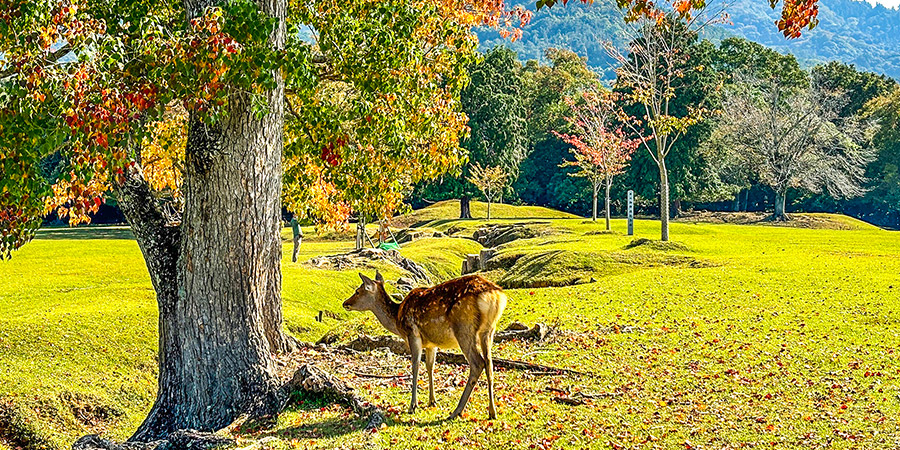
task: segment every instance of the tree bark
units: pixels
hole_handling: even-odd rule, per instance
[[[786,203],[786,190],[776,190],[775,198],[774,211],[774,220],[787,220],[786,209],[785,207]]]
[[[157,398],[147,418],[132,437],[133,441],[154,441],[182,428],[213,432],[230,424],[240,415],[262,416],[275,413],[280,405],[273,353],[287,349],[287,337],[282,333],[280,212],[281,166],[283,139],[283,82],[278,75],[275,89],[266,92],[268,111],[261,115],[254,111],[250,99],[240,94],[231,95],[225,117],[213,126],[192,115],[185,152],[184,211],[176,245],[170,251],[176,262],[157,269],[159,256],[152,253],[157,244],[152,236],[141,245],[157,291],[159,306],[160,371]],[[283,46],[285,35],[285,0],[258,0],[261,11],[277,19],[279,24],[268,42],[276,48]],[[221,1],[184,0],[189,19]],[[134,229],[140,229],[142,224],[131,221]]]
[[[735,195],[733,202],[732,209],[732,211],[736,212],[740,211],[740,202],[742,191],[743,190],[739,190]]]
[[[471,219],[472,217],[470,207],[470,197],[467,195],[463,195],[460,200],[460,219]]]
[[[597,218],[598,206],[598,198],[599,184],[594,183],[592,191],[592,221],[596,222]]]
[[[490,198],[488,198],[487,201],[487,220],[490,221],[491,219],[491,210],[492,202]]]
[[[680,198],[675,198],[673,201],[673,212],[672,210],[673,217],[679,217],[682,213],[682,202]]]
[[[611,180],[608,179],[606,184],[605,195],[605,208],[606,230],[610,232],[611,226],[610,228],[611,211],[610,198]],[[595,208],[596,211],[596,205]]]
[[[661,241],[669,241],[669,186],[667,168],[664,159],[661,158],[658,165],[660,174],[660,203],[661,235]]]

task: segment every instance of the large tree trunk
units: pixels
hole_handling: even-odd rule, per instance
[[[254,112],[250,99],[240,95],[231,96],[225,118],[211,126],[192,116],[185,150],[186,171],[183,189],[185,204],[180,228],[165,257],[155,253],[160,241],[172,236],[138,235],[157,293],[159,305],[159,385],[156,400],[148,416],[131,439],[137,441],[152,441],[180,429],[212,431],[225,427],[243,413],[258,416],[275,413],[280,403],[273,354],[287,348],[286,336],[282,333],[280,209],[282,138],[283,128],[283,82],[278,79],[276,88],[266,93],[269,111],[261,116]],[[260,10],[278,19],[280,24],[270,40],[272,46],[283,46],[285,0],[260,0]],[[186,0],[185,5],[190,17],[200,16],[205,8],[221,2]],[[129,218],[135,230],[142,228],[140,217]],[[168,262],[159,268],[160,260]]]
[[[673,201],[673,212],[672,210],[673,217],[679,217],[682,213],[683,212],[682,205],[682,200],[679,198],[675,198]]]
[[[669,241],[669,206],[670,202],[669,197],[669,186],[667,168],[664,159],[661,158],[658,165],[660,174],[660,196],[659,201],[661,225],[661,241]]]
[[[785,207],[786,203],[786,190],[777,189],[775,194],[774,215],[774,220],[787,220],[786,209]]]
[[[606,230],[609,231],[611,230],[610,223],[611,215],[610,196],[611,180],[607,180],[606,184],[605,195],[605,208]],[[596,205],[595,208],[596,211]]]
[[[471,219],[472,217],[470,207],[470,197],[467,195],[463,195],[460,200],[460,219]]]

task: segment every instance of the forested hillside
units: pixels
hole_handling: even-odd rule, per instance
[[[824,0],[820,1],[819,24],[815,29],[805,32],[801,38],[789,41],[784,38],[774,25],[778,12],[771,9],[765,0],[734,0],[727,5],[730,23],[708,30],[706,36],[715,41],[728,34],[735,34],[763,44],[784,53],[793,53],[805,67],[833,60],[851,63],[864,70],[886,74],[900,80],[900,10],[871,5],[863,1],[851,0]],[[544,49],[551,47],[565,48],[587,57],[589,66],[602,71],[605,79],[615,78],[609,69],[610,61],[602,44],[606,39],[621,45],[623,23],[621,14],[612,0],[596,0],[593,5],[587,6],[574,2],[564,7],[560,5],[536,13],[531,24],[526,27],[522,40],[509,45],[524,59],[539,59]],[[480,36],[483,46],[489,48],[506,42],[494,32],[481,31]],[[534,10],[534,1],[517,2]]]

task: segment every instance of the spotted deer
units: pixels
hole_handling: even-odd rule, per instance
[[[458,405],[448,419],[454,419],[461,414],[481,373],[486,370],[489,402],[489,418],[496,419],[496,410],[493,388],[493,373],[491,350],[496,325],[506,305],[507,297],[499,286],[478,275],[470,275],[448,281],[430,288],[417,288],[412,290],[401,303],[395,303],[385,291],[383,277],[377,271],[374,281],[361,273],[362,284],[349,299],[342,304],[344,308],[351,311],[372,311],[383,326],[391,332],[403,338],[408,344],[412,362],[412,396],[409,412],[413,413],[417,406],[417,386],[420,358],[424,348],[429,385],[429,406],[435,406],[433,368],[438,349],[460,348],[470,367],[468,380]]]

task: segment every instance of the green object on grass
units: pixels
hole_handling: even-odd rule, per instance
[[[389,250],[398,250],[401,248],[399,244],[390,242],[384,242],[379,245],[379,248],[386,251]]]

